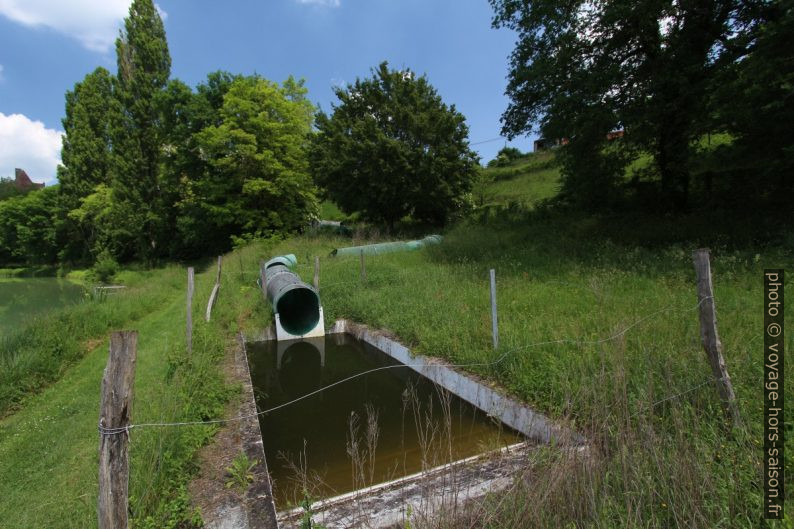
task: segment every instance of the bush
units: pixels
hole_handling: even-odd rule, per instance
[[[114,277],[118,271],[119,265],[109,251],[105,249],[97,256],[97,260],[91,270],[93,278],[98,281],[104,283],[110,282]]]
[[[519,149],[512,147],[503,147],[498,153],[496,157],[487,164],[488,167],[504,167],[521,158],[525,156]]]

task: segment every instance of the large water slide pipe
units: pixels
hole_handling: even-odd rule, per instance
[[[323,312],[318,293],[313,287],[303,282],[300,278],[292,269],[298,262],[294,255],[290,254],[273,258],[264,264],[261,274],[263,278],[263,287],[275,313],[277,341],[285,340],[324,336]]]
[[[439,235],[429,235],[420,240],[388,242],[334,249],[330,255],[333,256],[344,256],[359,255],[363,252],[366,255],[373,255],[392,252],[415,250],[422,248],[428,245],[437,244],[441,243],[443,238]]]

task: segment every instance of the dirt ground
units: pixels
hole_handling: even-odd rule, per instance
[[[239,397],[232,400],[225,410],[224,417],[245,417],[241,420],[234,420],[225,424],[216,435],[212,443],[201,450],[199,455],[200,473],[189,485],[189,491],[193,504],[199,508],[207,528],[216,529],[276,529],[275,511],[256,412],[243,342],[239,339],[229,341],[223,367],[227,381],[242,388]],[[254,479],[246,492],[241,494],[235,487],[229,488],[225,485],[230,476],[228,469],[237,454],[245,452],[251,461],[258,461],[253,470]]]

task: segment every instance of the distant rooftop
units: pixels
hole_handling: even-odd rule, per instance
[[[24,190],[37,189],[44,188],[45,184],[43,183],[34,183],[23,169],[19,168],[15,168],[15,180],[14,184],[16,188],[20,190]]]

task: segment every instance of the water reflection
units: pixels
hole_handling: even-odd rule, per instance
[[[325,342],[324,337],[304,340],[279,342],[277,349],[277,363],[278,377],[281,391],[291,399],[297,398],[310,393],[320,388],[322,384],[322,372],[325,362]]]
[[[50,311],[78,302],[83,298],[84,290],[82,286],[59,278],[0,278],[0,337],[22,329],[37,317],[41,316]]]
[[[299,502],[306,487],[314,497],[346,492],[361,486],[365,474],[367,484],[381,482],[517,441],[514,433],[505,431],[467,403],[441,390],[429,381],[376,349],[348,335],[332,335],[322,339],[286,342],[262,342],[246,344],[257,406],[261,410],[273,409],[349,377],[377,368],[390,367],[356,377],[259,417],[267,461],[274,483],[274,493],[279,509]],[[360,455],[366,453],[366,473],[360,468],[353,473],[352,448],[355,442]],[[376,434],[376,445],[370,454],[366,438],[374,427]]]

